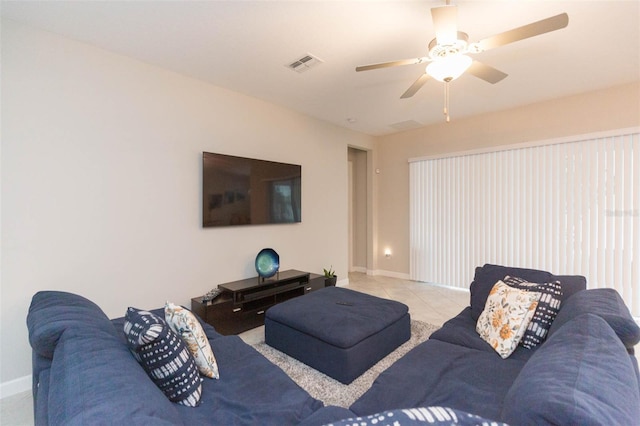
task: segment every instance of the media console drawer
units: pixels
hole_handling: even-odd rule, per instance
[[[214,301],[203,303],[201,297],[191,298],[192,311],[213,327],[220,333],[225,335],[238,334],[264,324],[264,314],[269,307],[286,300],[306,294],[324,287],[324,277],[316,274],[312,274],[295,270],[281,271],[273,278],[262,280],[257,277],[223,284],[217,286],[223,291]]]

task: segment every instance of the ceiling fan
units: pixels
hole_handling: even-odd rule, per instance
[[[471,58],[468,54],[475,54],[528,38],[564,28],[568,25],[568,15],[564,13],[509,30],[470,44],[468,34],[458,31],[457,24],[458,9],[447,0],[446,5],[432,8],[431,13],[436,36],[429,44],[428,56],[361,66],[356,67],[357,72],[397,66],[428,63],[425,72],[402,94],[401,99],[412,97],[431,77],[445,83],[445,100],[444,113],[448,123],[450,119],[448,111],[448,83],[456,79],[466,71],[475,76],[492,84],[497,83],[505,78],[507,74],[492,67]]]

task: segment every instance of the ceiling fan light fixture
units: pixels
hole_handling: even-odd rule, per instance
[[[439,58],[433,61],[425,68],[428,75],[437,80],[443,82],[448,82],[456,79],[468,69],[472,62],[472,60],[469,56],[458,54]]]

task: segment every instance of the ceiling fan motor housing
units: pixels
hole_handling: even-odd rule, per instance
[[[458,54],[463,54],[467,52],[468,42],[468,34],[463,32],[457,32],[457,38],[455,42],[451,44],[438,44],[437,39],[434,38],[429,44],[429,56],[432,60],[436,60],[451,56]]]

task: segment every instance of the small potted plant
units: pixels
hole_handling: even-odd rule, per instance
[[[323,268],[325,280],[325,287],[332,286],[336,286],[337,276],[331,266],[328,270]]]

